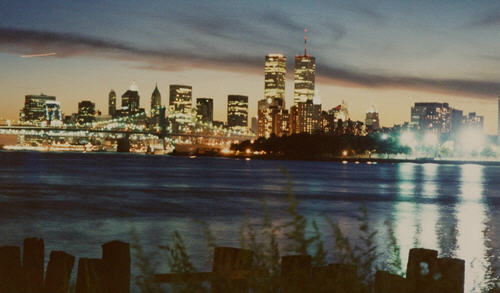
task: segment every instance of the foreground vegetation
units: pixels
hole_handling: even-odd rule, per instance
[[[264,217],[257,223],[246,220],[242,223],[240,231],[240,246],[253,251],[253,269],[260,272],[259,277],[249,281],[248,286],[252,292],[279,292],[281,271],[280,258],[285,255],[312,255],[312,266],[322,266],[328,264],[327,259],[336,263],[345,264],[352,264],[358,267],[358,281],[357,292],[372,292],[375,271],[382,269],[401,276],[402,272],[399,246],[390,222],[386,222],[386,227],[389,238],[387,246],[383,248],[383,254],[375,242],[377,233],[370,223],[366,207],[362,205],[360,209],[358,218],[359,238],[356,245],[347,237],[335,221],[325,216],[333,235],[333,247],[325,247],[324,237],[318,227],[316,221],[308,221],[298,210],[298,203],[291,191],[291,183],[289,183],[286,211],[289,219],[283,224],[277,225],[273,223],[267,204],[263,201]],[[192,273],[197,271],[192,262],[182,238],[178,232],[174,230],[169,244],[159,247],[165,254],[169,269],[173,273]],[[147,293],[165,292],[160,285],[154,282],[154,277],[157,264],[145,255],[137,237],[134,238],[132,247],[137,261],[137,267],[141,274],[136,280],[136,284],[142,292]],[[211,292],[201,282],[187,281],[173,285],[170,289],[173,292]],[[204,227],[207,244],[207,253],[211,254],[216,245],[216,241],[207,224],[200,223]],[[233,292],[229,289],[223,292]]]

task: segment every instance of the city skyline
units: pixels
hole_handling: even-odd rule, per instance
[[[146,4],[139,7],[132,2],[108,3],[96,10],[93,4],[78,4],[83,16],[92,15],[96,24],[88,24],[63,2],[41,6],[28,2],[3,4],[7,17],[0,21],[0,56],[5,65],[0,70],[0,85],[2,89],[0,116],[16,120],[25,95],[44,93],[57,96],[65,115],[76,111],[78,102],[88,100],[95,102],[97,109],[106,113],[109,89],[113,88],[120,95],[126,91],[132,80],[136,80],[142,97],[152,94],[156,81],[163,96],[168,96],[167,89],[170,84],[187,84],[193,87],[193,98],[214,97],[214,120],[225,120],[228,94],[249,95],[249,117],[256,116],[258,100],[264,97],[263,56],[272,52],[280,52],[287,57],[286,104],[293,105],[293,56],[302,53],[303,28],[309,28],[308,52],[317,58],[316,87],[326,110],[345,100],[353,120],[362,120],[370,105],[374,104],[381,115],[381,125],[390,126],[409,120],[410,110],[398,111],[393,109],[410,109],[414,102],[447,102],[467,112],[476,112],[485,116],[485,131],[495,135],[497,126],[496,101],[500,91],[496,53],[500,43],[491,38],[499,24],[496,5],[483,0],[472,4],[456,1],[445,1],[436,5],[418,5],[389,1],[380,4],[335,2],[330,5],[320,2],[312,3],[306,7],[300,3],[255,4],[249,11],[245,4],[233,6],[216,2],[213,8],[191,2],[169,9],[162,3],[149,3],[157,13],[167,16],[177,13],[172,19],[151,15],[152,9]],[[134,7],[134,13],[129,17],[140,20],[135,28],[121,29],[124,13]],[[34,26],[33,17],[47,10],[52,12]],[[51,56],[24,58],[20,55],[55,53]],[[149,111],[149,101],[142,99],[140,106]],[[91,26],[110,24],[97,32]],[[234,14],[214,18],[230,9]],[[159,31],[171,24],[173,29]],[[236,34],[247,30],[247,35]],[[315,12],[316,18],[307,17]],[[248,10],[250,16],[242,16]]]

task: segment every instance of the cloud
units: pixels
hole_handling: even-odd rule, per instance
[[[500,25],[500,13],[497,9],[497,11],[488,13],[477,20],[469,24],[468,27],[483,27],[496,26]]]
[[[405,76],[393,76],[381,74],[362,73],[358,71],[327,66],[318,66],[321,70],[318,75],[321,82],[342,86],[372,88],[399,89],[415,90],[469,97],[492,98],[496,98],[500,92],[500,82],[479,80],[451,79],[445,79]]]
[[[172,71],[180,70],[184,68],[201,68],[217,70],[231,70],[241,72],[250,72],[254,74],[262,74],[264,56],[255,56],[239,53],[229,54],[215,50],[208,54],[202,53],[198,50],[183,50],[172,48],[153,49],[143,48],[122,42],[105,40],[74,34],[15,29],[11,28],[0,28],[0,51],[18,54],[34,54],[41,51],[57,52],[52,58],[67,58],[75,56],[87,56],[120,60],[132,62],[134,67],[149,70]],[[405,76],[393,76],[382,74],[362,72],[346,68],[332,66],[319,62],[318,67],[318,82],[340,86],[368,88],[402,89],[440,93],[471,97],[490,98],[496,97],[500,92],[500,83],[484,80],[445,79]]]

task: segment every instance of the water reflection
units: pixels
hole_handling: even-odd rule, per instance
[[[485,230],[486,213],[485,206],[483,202],[483,166],[475,165],[463,165],[461,168],[461,178],[460,201],[456,209],[458,222],[457,224],[458,236],[457,243],[458,241],[457,256],[466,261],[466,291],[471,292],[483,289],[486,284],[486,278],[488,265],[486,262],[486,249],[483,231]]]
[[[399,200],[394,205],[393,215],[396,220],[395,232],[401,246],[401,256],[403,264],[407,263],[407,254],[409,249],[413,247],[422,247],[439,250],[440,256],[452,256],[464,259],[466,263],[466,269],[465,292],[480,292],[488,286],[489,277],[492,273],[491,257],[489,257],[485,234],[488,217],[488,208],[484,201],[483,166],[473,165],[454,166],[450,168],[445,166],[430,165],[401,164],[398,169],[399,193]],[[448,189],[445,195],[438,194],[440,189]],[[440,176],[450,178],[448,181],[437,180]],[[439,187],[437,181],[442,185]]]

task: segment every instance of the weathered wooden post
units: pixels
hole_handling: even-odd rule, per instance
[[[357,268],[355,265],[343,264],[328,264],[330,265],[319,267],[312,267],[312,290],[315,292],[326,292],[331,293],[357,292],[361,284],[360,283],[357,276]]]
[[[312,259],[310,255],[291,255],[282,257],[281,262],[281,292],[309,292],[310,287],[311,283],[312,269],[312,265],[311,263]]]
[[[240,293],[248,292],[248,282],[245,280],[238,280],[228,281],[227,278],[230,277],[232,272],[237,271],[251,270],[252,266],[252,262],[253,254],[251,250],[227,247],[216,247],[214,250],[214,255],[212,271],[218,275],[217,280],[213,281],[211,285],[211,292],[215,293],[230,292]]]
[[[408,289],[408,285],[406,279],[401,276],[397,275],[384,271],[377,271],[375,276],[375,280],[374,289],[375,293],[405,293],[409,292]]]
[[[76,284],[76,293],[106,293],[105,284],[103,277],[104,273],[104,269],[103,260],[99,259],[80,258],[78,265],[78,272]]]
[[[47,267],[45,279],[45,284],[43,292],[50,293],[67,293],[69,288],[71,273],[74,265],[75,257],[62,251],[51,251],[49,261]]]
[[[454,258],[440,258],[437,260],[438,272],[436,278],[439,288],[439,292],[446,293],[464,293],[465,264],[465,260]]]
[[[102,245],[104,272],[104,280],[106,284],[107,293],[130,293],[130,278],[131,268],[130,247],[129,243],[118,241],[112,241]]]
[[[21,292],[21,255],[20,248],[16,246],[4,246],[0,248],[0,293],[17,293]]]
[[[43,239],[39,238],[25,238],[23,246],[22,271],[24,292],[29,293],[40,293],[43,287],[44,271],[44,243]]]
[[[437,291],[435,279],[437,271],[437,257],[438,253],[436,250],[432,250],[421,248],[414,248],[409,250],[409,255],[407,267],[407,280],[410,287],[410,292],[421,293],[421,292],[432,293]]]

